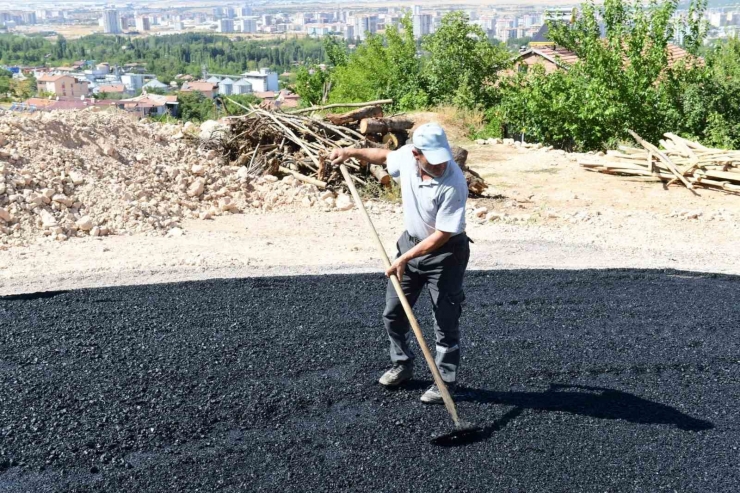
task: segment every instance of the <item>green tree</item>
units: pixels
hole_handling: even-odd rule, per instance
[[[538,140],[556,145],[586,150],[603,148],[629,137],[625,131],[628,127],[654,143],[666,132],[683,128],[682,89],[701,81],[704,68],[690,61],[670,66],[667,46],[674,33],[671,19],[677,10],[677,0],[662,1],[652,0],[645,6],[641,2],[625,0],[605,0],[602,6],[591,2],[583,5],[579,16],[573,24],[549,22],[550,34],[556,44],[576,53],[580,60],[567,69],[548,74],[543,70],[532,70],[525,74],[518,74],[501,85],[501,113],[511,131],[523,131]],[[691,3],[696,13],[701,13],[701,1]],[[602,38],[602,20],[605,34]]]
[[[434,104],[456,102],[467,107],[482,105],[489,106],[495,102],[495,85],[498,73],[508,65],[511,57],[510,53],[503,47],[492,45],[481,27],[469,24],[466,16],[460,12],[452,12],[444,16],[437,31],[423,40],[423,49],[427,52],[423,63],[422,74],[430,100]]]
[[[202,94],[198,92],[179,92],[178,97],[179,117],[185,121],[190,121],[198,123],[215,118],[215,105],[213,101]]]

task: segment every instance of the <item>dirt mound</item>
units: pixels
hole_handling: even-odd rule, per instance
[[[339,197],[288,177],[280,182],[273,176],[250,181],[243,168],[225,163],[217,153],[199,146],[199,135],[215,126],[212,121],[199,128],[189,123],[183,125],[162,124],[135,120],[125,113],[86,110],[77,112],[53,112],[24,115],[8,113],[0,115],[0,248],[50,240],[63,241],[73,237],[139,233],[180,235],[179,224],[185,218],[208,218],[252,208],[264,210],[295,204],[305,207],[340,208],[349,204],[348,198]]]

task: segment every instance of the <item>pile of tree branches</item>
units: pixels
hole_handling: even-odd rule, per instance
[[[386,100],[368,103],[332,105],[327,107],[314,107],[289,113],[253,106],[243,108],[248,111],[245,115],[230,118],[230,137],[219,142],[225,157],[234,165],[247,167],[249,176],[256,177],[267,174],[276,175],[289,174],[302,181],[316,186],[322,189],[343,186],[343,179],[338,169],[332,165],[329,158],[333,149],[348,147],[363,148],[382,147],[394,150],[406,144],[413,122],[402,115],[385,117],[381,106],[392,101]],[[347,164],[353,180],[362,187],[370,180],[375,180],[385,187],[392,187],[392,180],[383,167],[356,160],[350,160]],[[455,159],[467,175],[471,195],[481,195],[488,186],[480,176],[466,167],[467,151],[461,148],[452,148]],[[319,110],[330,109],[335,106],[359,108],[343,114],[328,114],[322,117],[310,115]]]

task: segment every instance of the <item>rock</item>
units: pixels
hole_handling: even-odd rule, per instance
[[[184,236],[184,231],[180,228],[175,227],[175,228],[170,229],[167,234],[167,237],[180,237]]]
[[[220,199],[219,198],[218,205],[220,210],[225,212],[236,208],[236,204],[234,203],[230,197],[225,197]]]
[[[93,237],[97,237],[101,235],[100,230],[96,225],[95,227],[91,228],[89,234]]]
[[[213,216],[212,215],[209,211],[203,211],[205,212],[201,212],[199,216],[199,219],[204,220],[208,220],[212,219]]]
[[[85,231],[90,231],[94,226],[92,218],[89,216],[84,216],[75,222],[76,225],[80,230]]]
[[[39,214],[42,224],[42,228],[52,228],[58,226],[57,220],[55,218],[48,210],[44,209],[40,209]]]
[[[483,139],[476,139],[475,142],[478,145],[483,145],[487,144],[487,141]]]
[[[182,129],[183,132],[187,132],[192,131],[196,129],[196,125],[193,122],[189,121],[185,123]]]
[[[104,155],[111,157],[115,157],[119,154],[118,153],[115,147],[109,144],[103,146],[102,150]]]
[[[490,138],[485,142],[490,145],[498,145],[502,144],[502,139],[498,138]]]
[[[65,206],[66,207],[70,207],[74,204],[74,200],[70,199],[70,198],[63,194],[56,194],[52,197],[52,201],[55,202],[59,203]]]
[[[237,178],[242,179],[240,180],[245,180],[249,178],[249,172],[247,168],[243,166],[238,169],[238,170],[236,174]]]
[[[206,173],[205,172],[206,170],[205,166],[196,164],[192,166],[191,171],[194,175],[201,176]]]
[[[511,146],[515,145],[515,140],[510,138],[506,138],[501,142],[505,145],[507,145]]]
[[[325,201],[330,198],[334,199],[334,192],[330,191],[326,191],[320,195],[320,200]]]
[[[85,180],[82,174],[74,171],[73,171],[69,173],[69,177],[73,184],[76,186],[83,184]]]
[[[209,120],[201,123],[200,129],[199,138],[204,141],[220,138],[222,138],[227,135],[229,131],[229,127],[226,125],[214,120]]]
[[[504,220],[507,216],[505,213],[493,212],[491,212],[486,215],[486,221],[491,222],[500,221]]]
[[[345,194],[340,194],[336,200],[336,208],[341,211],[345,211],[353,209],[354,205],[352,201],[351,197]]]
[[[277,176],[271,175],[268,174],[268,175],[263,176],[263,180],[268,183],[277,183],[279,180]]]
[[[0,208],[0,221],[4,222],[5,223],[9,223],[12,221],[12,217],[10,213],[5,209],[1,207]]]
[[[193,183],[187,190],[187,195],[191,197],[198,197],[202,195],[205,187],[204,183],[202,179],[196,179]]]
[[[482,207],[474,210],[474,214],[475,216],[480,218],[484,218],[488,212],[489,211],[487,207]]]

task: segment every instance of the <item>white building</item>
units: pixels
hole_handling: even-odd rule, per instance
[[[122,32],[121,27],[120,19],[118,11],[114,9],[105,9],[103,13],[103,24],[104,32],[110,34],[118,34]]]
[[[257,33],[257,23],[256,19],[252,18],[246,18],[239,21],[240,27],[240,31],[246,33]]]
[[[273,91],[275,92],[279,90],[279,81],[277,72],[272,72],[267,68],[263,68],[258,71],[244,73],[242,78],[251,83],[254,92],[269,92]]]
[[[378,15],[365,15],[355,17],[355,35],[361,40],[365,40],[367,36],[367,33],[373,34],[377,33]]]
[[[349,24],[345,24],[347,25],[344,25],[344,39],[347,40],[354,40],[356,36],[355,35],[355,30],[354,25]]]
[[[170,91],[170,86],[161,82],[156,79],[154,79],[144,84],[143,89],[148,91],[155,90],[166,92]]]
[[[142,17],[137,17],[135,23],[137,31],[143,32],[144,31],[150,31],[151,27],[150,21],[149,17],[141,16]]]
[[[413,15],[413,31],[415,39],[419,39],[432,33],[432,15],[428,14],[420,14],[422,13]]]
[[[121,81],[124,85],[127,92],[134,93],[142,89],[144,85],[144,74],[125,74],[121,76]]]
[[[234,33],[234,20],[230,19],[223,18],[218,20],[218,33]]]

